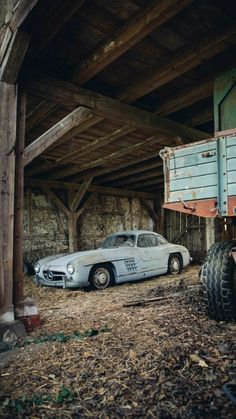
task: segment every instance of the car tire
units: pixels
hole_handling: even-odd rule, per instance
[[[230,254],[231,249],[236,246],[236,241],[224,241],[215,243],[209,250],[204,263],[201,273],[201,279],[204,297],[206,304],[209,316],[217,320],[224,320],[228,321],[232,320],[236,320],[236,264]]]
[[[178,254],[172,254],[169,256],[168,267],[168,273],[172,275],[176,275],[181,273],[182,271],[183,265],[181,256]]]
[[[112,268],[109,264],[104,264],[102,265],[97,265],[92,268],[90,275],[90,281],[91,285],[94,289],[101,290],[102,290],[108,287],[113,284],[114,280],[114,274]]]

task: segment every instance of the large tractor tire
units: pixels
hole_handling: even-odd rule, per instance
[[[236,241],[225,241],[214,244],[209,250],[207,256],[204,262],[201,274],[204,295],[208,311],[210,317],[219,320],[224,320],[228,321],[232,320],[236,320],[236,265],[230,253],[231,249],[236,246]]]

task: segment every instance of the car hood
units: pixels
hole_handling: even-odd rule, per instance
[[[130,258],[130,248],[125,248],[105,249],[99,248],[99,249],[77,252],[72,254],[68,254],[63,256],[59,255],[52,256],[41,260],[39,262],[40,265],[44,265],[46,267],[52,267],[65,266],[69,263],[83,263],[84,265],[88,265],[92,264],[99,263],[110,260],[115,260],[125,258]]]

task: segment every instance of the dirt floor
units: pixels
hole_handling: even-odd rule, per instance
[[[40,329],[31,332],[28,338],[19,342],[15,347],[0,354],[0,417],[63,418],[117,418],[121,417],[142,418],[236,418],[236,408],[224,393],[223,384],[236,379],[236,323],[216,322],[208,318],[204,310],[202,298],[198,285],[198,268],[190,267],[178,277],[165,276],[136,283],[115,286],[103,291],[73,291],[35,286],[31,278],[26,279],[26,294],[37,301],[43,323]],[[139,300],[146,301],[129,306],[123,306]]]

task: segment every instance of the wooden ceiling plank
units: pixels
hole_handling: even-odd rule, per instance
[[[33,127],[37,125],[44,119],[54,111],[58,108],[58,104],[54,104],[56,103],[49,101],[43,100],[37,105],[38,106],[26,116],[26,132],[30,131]]]
[[[122,148],[122,149],[104,156],[95,160],[90,161],[86,163],[78,165],[79,166],[70,167],[56,171],[48,178],[53,179],[60,179],[66,177],[83,170],[103,164],[107,161],[115,159],[115,158],[124,156],[130,153],[132,153],[136,150],[140,148],[149,146],[163,142],[163,138],[154,135],[142,141],[127,147]]]
[[[76,126],[77,126],[91,115],[91,110],[83,107],[79,107],[68,115],[47,131],[34,141],[28,146],[26,147],[25,152],[25,165],[29,164],[31,161],[41,154],[48,148],[53,144],[66,133]]]
[[[78,190],[81,184],[75,183],[65,182],[40,179],[33,179],[25,178],[25,186],[33,188],[39,188],[42,189],[43,187],[46,193],[46,190],[49,197],[51,195],[53,201],[56,206],[57,199],[62,202],[55,194],[51,189],[70,190]],[[141,198],[148,199],[153,200],[151,199],[156,199],[156,195],[144,192],[129,191],[129,190],[115,188],[111,188],[93,185],[89,185],[88,192],[94,192],[100,194],[110,195],[117,196],[123,196]],[[65,208],[61,209],[64,213],[66,210],[70,213],[68,209],[64,206]]]
[[[172,54],[160,65],[156,69],[152,69],[149,73],[145,72],[141,77],[125,88],[120,92],[119,99],[129,103],[153,91],[190,70],[198,65],[205,59],[210,58],[227,48],[235,42],[236,27],[234,21],[230,24],[228,23],[224,28],[222,25],[210,31],[207,35],[205,34],[194,43],[193,42],[188,46],[183,47]]]
[[[13,10],[12,15],[9,22],[9,27],[11,28],[12,32],[15,32],[20,26],[27,17],[31,11],[36,5],[38,2],[38,0],[21,0],[16,3],[16,7]]]
[[[132,166],[127,169],[124,169],[120,171],[118,170],[107,176],[104,176],[98,179],[98,183],[103,183],[111,181],[122,178],[126,176],[133,175],[136,173],[139,173],[147,171],[151,169],[156,168],[163,167],[163,164],[160,160],[159,162],[157,156],[154,162],[150,162],[142,163],[137,166],[132,167]]]
[[[115,187],[119,187],[128,184],[130,185],[139,181],[139,180],[143,180],[148,179],[155,176],[159,175],[163,175],[163,171],[162,166],[158,171],[157,167],[155,170],[151,170],[136,174],[137,175],[130,176],[126,178],[122,178],[121,180],[114,182],[112,182],[112,186]]]
[[[79,149],[69,153],[61,158],[57,159],[56,163],[58,164],[62,164],[68,162],[74,161],[83,156],[87,155],[96,150],[109,144],[135,130],[133,127],[127,126],[122,127],[124,128],[120,128],[113,131],[107,135],[106,135],[102,137],[98,138],[91,143],[88,144],[80,148]]]
[[[163,24],[190,4],[192,0],[160,0],[149,6],[146,9],[139,12],[136,17],[119,29],[116,34],[98,48],[86,59],[75,68],[69,77],[73,81],[82,84],[89,80],[115,60],[122,55],[138,42],[146,36],[152,31]]]
[[[70,210],[73,211],[77,211],[78,208],[83,199],[86,192],[91,183],[92,179],[92,177],[91,177],[87,179],[81,184],[79,189],[75,195],[70,206]]]

